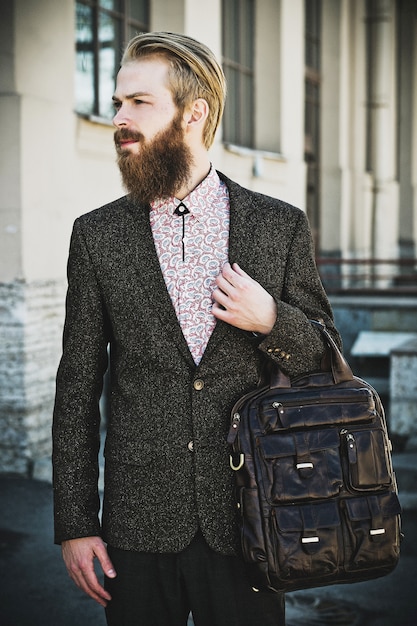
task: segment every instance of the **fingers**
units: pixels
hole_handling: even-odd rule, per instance
[[[110,594],[101,585],[98,580],[93,567],[88,566],[78,571],[75,581],[76,583],[82,590],[99,604],[104,607],[111,598]]]
[[[242,278],[246,278],[249,279],[249,276],[235,263],[231,267],[230,263],[226,263],[223,268],[218,278],[219,282],[227,289],[230,289],[230,287],[239,288],[244,285],[244,281],[242,281]]]
[[[107,550],[100,537],[88,537],[63,542],[62,547],[63,558],[69,574],[75,584],[104,608],[111,599],[110,595],[99,582],[94,569],[94,559],[97,557],[105,574],[110,577],[114,577],[116,573],[107,553]]]
[[[218,319],[244,330],[266,335],[270,332],[276,320],[277,310],[274,299],[260,284],[243,271],[236,262],[232,266],[227,262],[216,280],[217,289],[214,290],[212,296],[213,300],[212,313]]]
[[[243,290],[247,287],[249,276],[242,271],[235,263],[232,269],[230,264],[226,263],[216,280],[216,284],[223,294],[224,294],[229,298],[233,300],[239,297],[239,290]],[[224,306],[225,304],[225,299],[222,294],[215,290],[213,295],[215,300]],[[240,272],[235,271],[235,266]]]
[[[233,263],[232,270],[237,274],[246,278],[250,280],[254,280],[236,263]]]
[[[105,544],[102,542],[98,547],[97,552],[96,550],[96,555],[100,563],[102,569],[105,575],[110,578],[114,578],[116,575],[116,573],[112,563],[109,557]]]
[[[213,291],[213,302],[214,300],[212,311],[215,316],[228,322],[228,316],[226,310],[230,313],[237,307],[242,295],[241,291],[244,286],[243,283],[242,278],[229,263],[226,263],[215,281],[218,288]]]

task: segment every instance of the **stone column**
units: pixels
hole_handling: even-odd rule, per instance
[[[67,255],[70,224],[72,220],[71,205],[73,167],[74,119],[73,109],[74,43],[74,3],[70,0],[54,3],[43,0],[0,3],[0,53],[2,70],[0,74],[0,130],[2,141],[0,162],[0,472],[43,478],[50,477],[51,420],[54,397],[56,369],[60,355],[65,293],[65,260]]]
[[[396,119],[395,100],[395,29],[394,18],[395,6],[392,0],[373,0],[368,4],[369,10],[367,17],[370,35],[369,48],[369,105],[370,109],[369,158],[368,166],[373,176],[373,216],[371,249],[373,258],[398,258],[398,185],[396,179],[396,156],[397,152],[395,128]],[[389,268],[381,267],[380,271],[385,275]]]

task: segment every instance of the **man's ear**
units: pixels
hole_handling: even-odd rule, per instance
[[[209,106],[206,100],[201,97],[193,102],[191,106],[188,110],[185,117],[186,118],[187,128],[192,129],[192,127],[199,127],[203,128],[207,119],[209,112]]]

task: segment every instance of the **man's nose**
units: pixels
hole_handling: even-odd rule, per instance
[[[129,122],[128,116],[125,108],[121,105],[116,112],[113,118],[112,122],[115,127],[119,128],[128,126]]]

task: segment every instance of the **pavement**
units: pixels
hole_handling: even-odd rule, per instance
[[[67,574],[61,558],[59,546],[53,546],[52,515],[52,490],[49,482],[0,475],[0,626],[105,626],[104,611],[74,586]],[[404,539],[400,561],[394,572],[380,579],[347,585],[339,585],[287,594],[287,626],[417,626],[417,446],[394,454],[393,460],[397,475],[402,506]]]

